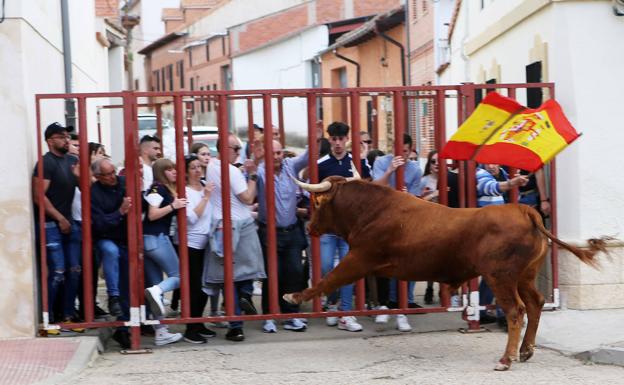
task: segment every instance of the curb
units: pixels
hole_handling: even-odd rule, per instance
[[[576,358],[585,361],[600,364],[606,364],[611,365],[624,366],[624,347],[607,346],[605,347],[589,351],[582,352],[573,356]]]

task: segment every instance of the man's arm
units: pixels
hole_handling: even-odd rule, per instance
[[[51,180],[43,179],[43,202],[39,202],[39,186],[38,179],[36,176],[32,178],[33,192],[33,200],[41,210],[42,206],[47,215],[51,217],[58,222],[60,229],[62,233],[69,233],[71,226],[70,222],[53,206],[45,194],[50,186]]]
[[[542,213],[547,216],[550,215],[551,209],[550,203],[546,187],[545,174],[543,169],[538,169],[535,173],[536,182],[540,201],[539,206]]]
[[[232,182],[233,182],[237,185],[231,185],[231,188],[235,188],[235,194],[241,202],[247,205],[252,205],[255,199],[257,191],[257,167],[253,161],[248,159],[244,162],[244,167],[249,177],[246,183],[246,190],[240,191],[241,189],[235,187],[240,186],[244,186],[244,178],[240,172],[235,178],[239,178],[239,181],[234,181],[232,174],[230,177]],[[237,190],[241,192],[236,193]],[[241,181],[241,177],[242,179],[242,184]]]
[[[392,174],[397,168],[405,163],[401,156],[395,156],[390,162],[390,163],[384,171],[383,169],[384,165],[379,161],[383,159],[378,159],[373,166],[373,183],[383,185],[389,185],[389,181]]]

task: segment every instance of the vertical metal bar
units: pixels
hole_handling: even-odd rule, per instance
[[[189,276],[189,262],[187,238],[187,225],[186,208],[177,210],[178,239],[179,239],[178,250],[180,265],[180,289],[182,317],[186,318],[190,317],[190,299]],[[174,126],[175,132],[176,160],[176,169],[177,175],[176,180],[177,194],[179,198],[185,198],[186,170],[184,156],[184,117],[183,102],[181,94],[174,96],[174,116],[175,122]],[[192,134],[192,126],[189,126],[188,134]],[[188,122],[188,108],[189,102],[186,103],[187,111],[187,124]]]
[[[221,171],[221,184],[223,225],[224,275],[224,291],[226,315],[233,316],[235,311],[234,304],[233,258],[232,227],[230,192],[229,160],[227,155],[229,151],[229,141],[227,96],[224,93],[218,96],[218,104],[217,108],[218,112],[219,146],[218,150],[220,155]]]
[[[476,165],[474,161],[466,161],[466,168],[467,207],[476,207]],[[460,92],[465,98],[465,116],[457,116],[460,124],[475,110],[475,101],[474,96],[475,86],[469,82],[460,86]],[[469,281],[470,295],[469,304],[478,309],[479,301],[478,289],[479,285],[478,278],[475,278]],[[468,320],[468,330],[480,330],[480,321]]]
[[[371,97],[372,101],[372,131],[371,136],[373,148],[378,149],[379,147],[379,143],[378,120],[378,98],[376,94]]]
[[[129,284],[129,298],[131,319],[136,318],[142,296],[143,285],[139,286],[138,273],[139,258],[138,253],[138,248],[143,242],[142,236],[138,238],[138,233],[137,229],[140,225],[141,211],[140,212],[141,202],[136,200],[141,195],[134,193],[142,189],[138,182],[138,157],[137,150],[138,142],[136,138],[137,134],[136,119],[136,97],[130,92],[123,92],[123,99],[124,127],[124,145],[126,180],[126,196],[132,197],[133,205],[137,209],[128,211],[127,218],[127,224]],[[140,327],[131,327],[131,341],[132,349],[137,350],[140,346]]]
[[[279,128],[278,126],[280,137],[280,142],[283,148],[285,145],[285,129],[284,122],[283,101],[284,97],[281,95],[279,96],[278,97],[278,122]]]
[[[401,91],[393,91],[393,107],[395,132],[394,151],[395,155],[401,155],[403,152],[403,136],[405,128],[405,106],[403,98],[405,94]],[[408,304],[407,281],[399,281],[398,286],[398,296],[399,308],[407,308]],[[398,191],[402,191],[404,187],[404,166],[400,166],[395,172],[396,188]]]
[[[192,125],[193,127],[192,120],[193,113],[192,104],[194,102],[187,102],[186,105],[186,114],[187,136],[187,141],[188,151],[190,152],[191,147],[193,144],[193,132]],[[202,99],[199,103],[204,103]],[[184,145],[182,145],[182,149],[184,149]],[[176,144],[176,150],[177,148],[177,142]],[[177,130],[177,125],[176,128]]]
[[[466,198],[466,165],[464,161],[457,161],[458,169],[458,187],[459,207],[463,208],[467,207]],[[461,87],[457,89],[457,110],[458,128],[465,119],[464,112],[464,96]]]
[[[446,90],[438,90],[435,95],[434,106],[434,118],[435,140],[435,146],[438,151],[440,151],[446,142],[446,118],[445,114]],[[438,187],[439,197],[438,202],[443,205],[448,205],[448,184],[446,159],[440,157],[438,152]],[[449,307],[450,301],[448,286],[440,282],[440,302],[442,307]]]
[[[510,203],[517,203],[519,199],[519,192],[518,187],[513,187],[509,192],[509,199]],[[516,99],[516,89],[510,86],[507,90],[509,98]],[[518,172],[517,168],[510,167],[509,170],[509,179],[513,178]]]
[[[249,149],[249,156],[251,157],[253,153],[253,147],[255,139],[254,123],[253,116],[253,98],[249,97],[245,100],[247,100],[247,111],[248,129],[247,133],[248,137],[248,143],[247,145]]]
[[[550,163],[550,175],[549,179],[550,183],[550,201],[551,211],[550,215],[551,221],[551,232],[556,236],[558,236],[557,198],[558,200],[557,190],[556,159],[557,158],[553,158]],[[553,244],[551,247],[551,262],[553,281],[553,302],[559,306],[558,292],[559,288],[558,265],[558,248]],[[549,87],[550,98],[555,99],[555,90],[554,85]]]
[[[307,102],[308,147],[309,155],[308,166],[309,176],[311,183],[318,183],[318,171],[317,162],[319,150],[316,140],[317,134],[317,129],[316,125],[317,115],[316,105],[317,101],[315,93],[306,94]],[[320,281],[321,277],[320,244],[319,236],[310,236],[311,241],[310,250],[311,250],[310,263],[312,270],[312,284],[315,285]],[[321,301],[319,297],[313,297],[313,312],[321,312]],[[310,200],[310,212],[313,212],[314,208],[313,200],[315,196],[311,195]]]
[[[102,140],[101,121],[101,110],[98,106],[97,111],[97,125],[98,139],[98,143],[102,144]]]
[[[45,223],[45,206],[44,202],[45,196],[43,189],[44,184],[43,169],[43,154],[40,103],[41,99],[36,95],[36,124],[37,146],[37,165],[36,192],[37,207],[38,211],[37,223],[39,227],[39,244],[41,277],[40,285],[41,291],[42,315],[44,327],[47,327],[49,320],[49,310],[48,288],[47,284],[48,280],[47,257]]]
[[[94,309],[92,279],[93,262],[92,255],[91,212],[91,200],[90,177],[89,166],[90,168],[90,158],[88,148],[88,137],[86,99],[85,97],[78,97],[78,110],[79,140],[80,146],[79,151],[81,200],[82,208],[82,263],[83,293],[85,322],[92,322],[94,315]]]
[[[162,115],[162,105],[161,103],[157,103],[156,105],[155,103],[156,119],[156,130],[157,130],[156,134],[157,136],[161,141],[160,146],[161,144],[161,150],[163,154],[165,149],[164,146],[163,134]]]
[[[267,232],[266,236],[267,254],[269,302],[269,311],[272,315],[279,313],[278,286],[277,246],[276,233],[275,202],[274,168],[273,147],[272,102],[271,95],[267,93],[262,95],[263,109],[264,138],[265,168],[265,177],[266,219],[266,228]]]
[[[351,125],[352,135],[352,155],[353,163],[361,176],[362,170],[361,171],[360,141],[361,120],[360,113],[360,94],[356,91],[350,91],[350,98]],[[364,277],[356,282],[356,310],[365,310],[366,297],[365,282]]]

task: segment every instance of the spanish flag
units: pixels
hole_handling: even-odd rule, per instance
[[[559,104],[554,100],[548,100],[536,109],[528,109],[512,99],[503,96],[495,92],[491,92],[482,101],[472,114],[464,122],[447,143],[440,154],[441,158],[461,160],[474,160],[480,163],[502,164],[532,172],[540,168],[566,147],[580,136],[566,118]]]

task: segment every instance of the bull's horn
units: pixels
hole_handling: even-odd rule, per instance
[[[302,182],[295,178],[291,176],[292,178],[298,186],[307,191],[316,193],[328,191],[331,187],[331,182],[329,181],[324,181],[320,183],[316,184],[311,184]]]
[[[357,169],[354,164],[352,160],[351,163],[351,165],[352,169],[353,177],[350,177],[346,178],[347,181],[358,180],[362,179],[361,178],[360,174],[358,173]]]

